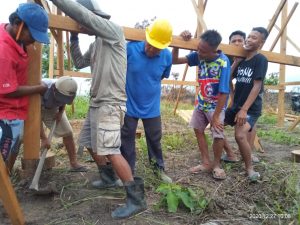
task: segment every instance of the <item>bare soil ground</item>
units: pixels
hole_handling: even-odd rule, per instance
[[[20,203],[28,225],[42,225],[49,224],[73,225],[78,224],[89,225],[93,224],[102,225],[143,225],[147,224],[156,225],[166,224],[175,225],[187,224],[192,225],[207,223],[218,224],[250,225],[255,224],[297,224],[297,218],[279,218],[277,213],[281,211],[285,217],[289,217],[287,209],[292,206],[292,202],[285,200],[289,198],[287,190],[291,187],[287,184],[289,176],[293,173],[299,173],[300,166],[291,162],[290,152],[293,148],[298,150],[299,146],[287,146],[278,144],[265,140],[261,140],[266,153],[256,153],[261,161],[255,166],[262,176],[262,180],[257,183],[249,183],[244,172],[244,166],[242,162],[231,164],[222,164],[227,173],[227,179],[223,181],[217,181],[213,179],[210,173],[201,173],[193,176],[187,169],[199,163],[200,157],[195,138],[190,128],[178,116],[163,118],[163,134],[180,134],[184,139],[184,144],[178,149],[163,149],[166,163],[166,171],[173,179],[181,185],[196,188],[202,187],[210,203],[202,214],[193,214],[181,207],[176,213],[168,213],[166,209],[155,210],[154,206],[159,200],[159,194],[155,192],[157,185],[149,175],[145,173],[145,169],[148,165],[146,160],[141,159],[143,153],[139,152],[138,167],[138,175],[145,177],[146,194],[148,206],[147,210],[129,219],[121,220],[113,220],[110,215],[111,211],[124,202],[125,192],[121,189],[114,189],[102,191],[93,189],[90,185],[91,181],[98,178],[97,166],[92,162],[87,162],[90,158],[86,151],[79,161],[88,166],[89,171],[85,173],[68,172],[69,166],[65,150],[60,145],[60,140],[56,139],[53,145],[53,151],[56,155],[56,166],[51,170],[43,172],[40,182],[41,187],[51,182],[55,182],[59,193],[48,196],[36,196],[28,189],[31,179],[20,179],[16,174],[12,179]],[[11,224],[2,206],[0,204],[0,225]],[[226,128],[229,140],[234,147],[238,156],[239,156],[231,128]],[[75,137],[78,135],[82,122],[81,120],[72,121]],[[275,129],[261,125],[259,129]],[[273,211],[277,203],[278,212]],[[250,218],[260,216],[262,218]],[[16,168],[20,167],[19,163]]]

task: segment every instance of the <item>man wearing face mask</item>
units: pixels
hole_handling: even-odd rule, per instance
[[[48,87],[46,92],[42,95],[41,120],[41,146],[43,147],[50,148],[50,140],[48,140],[43,128],[43,122],[47,128],[51,129],[55,119],[57,124],[53,134],[57,137],[62,137],[65,147],[67,151],[71,167],[69,172],[87,172],[87,167],[80,165],[77,161],[75,149],[75,145],[72,128],[69,122],[65,112],[65,108],[66,104],[71,104],[75,98],[77,89],[77,85],[76,81],[72,78],[68,76],[62,76],[56,81],[49,79],[43,79],[42,82]]]
[[[119,207],[112,212],[112,217],[116,219],[126,218],[145,210],[147,207],[145,199],[143,178],[137,177],[133,177],[129,165],[120,152],[121,140],[121,125],[122,127],[126,102],[125,81],[127,63],[126,50],[126,43],[122,27],[110,21],[110,16],[102,11],[97,4],[95,0],[77,0],[77,2],[69,0],[52,0],[53,3],[67,15],[78,22],[83,32],[96,37],[94,41],[83,55],[80,49],[78,36],[73,33],[71,37],[71,54],[75,67],[79,69],[90,66],[92,75],[89,109],[79,137],[79,144],[86,147],[98,166],[100,174],[101,180],[100,186],[104,188],[118,186],[119,183],[114,172],[115,171],[122,181],[126,191],[126,205]],[[110,162],[105,162],[106,158]]]
[[[149,160],[153,167],[154,173],[158,175],[161,180],[167,183],[172,183],[172,179],[166,175],[162,151],[161,142],[162,132],[160,110],[161,84],[161,80],[169,77],[172,64],[172,57],[171,53],[167,48],[172,40],[172,26],[166,19],[156,19],[151,26],[146,28],[146,41],[140,42],[129,42],[127,45],[127,61],[126,88],[126,93],[128,98],[126,104],[127,111],[124,120],[124,124],[121,133],[122,143],[121,150],[122,154],[128,161],[133,173],[135,172],[136,153],[135,150],[135,137],[138,120],[141,119],[144,127],[147,144]]]
[[[7,166],[9,172],[11,172],[18,153],[19,147],[24,125],[24,120],[26,119],[28,111],[28,95],[38,94],[42,94],[46,91],[47,87],[41,84],[30,86],[27,85],[29,58],[26,50],[27,46],[32,44],[36,41],[42,43],[49,44],[48,31],[48,18],[47,14],[42,7],[34,3],[24,3],[19,5],[16,11],[9,16],[9,24],[1,24],[0,27],[0,88],[0,148],[1,154]]]

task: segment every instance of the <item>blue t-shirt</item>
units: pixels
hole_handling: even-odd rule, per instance
[[[200,110],[202,110],[206,112],[215,110],[218,101],[219,93],[223,93],[228,94],[230,93],[230,88],[229,84],[230,80],[230,63],[228,57],[220,51],[218,51],[218,56],[214,60],[210,61],[200,60],[197,52],[193,52],[186,56],[188,60],[188,66],[199,66],[198,78],[199,88],[199,92],[197,97],[196,106]],[[227,102],[224,106],[224,110],[227,106]]]
[[[157,56],[150,58],[146,55],[145,50],[145,42],[127,42],[127,63],[126,86],[127,101],[126,104],[127,110],[126,114],[132,117],[144,119],[148,118],[152,118],[160,116],[160,108],[161,86],[161,79],[169,77],[172,63],[172,57],[171,52],[167,49],[163,49]]]

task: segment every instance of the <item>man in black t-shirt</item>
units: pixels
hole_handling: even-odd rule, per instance
[[[261,47],[264,43],[268,35],[268,31],[262,27],[254,27],[246,39],[244,47],[246,51],[246,58],[242,60],[234,71],[232,78],[236,80],[234,98],[232,107],[226,111],[225,121],[226,123],[235,127],[235,138],[239,147],[242,157],[245,163],[246,171],[251,182],[252,181],[256,181],[260,177],[259,173],[254,171],[251,158],[251,148],[247,138],[247,134],[253,127],[261,114],[262,108],[262,104],[263,82],[267,71],[268,63],[267,58],[258,52]]]

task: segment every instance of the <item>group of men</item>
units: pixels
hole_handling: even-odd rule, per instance
[[[150,26],[145,29],[146,41],[126,43],[122,27],[110,21],[110,15],[102,11],[94,0],[50,0],[61,10],[79,23],[81,32],[95,36],[95,40],[86,52],[82,54],[77,33],[71,33],[70,41],[71,57],[76,68],[91,67],[92,81],[90,91],[89,109],[79,137],[79,144],[86,148],[98,166],[101,179],[91,184],[97,188],[124,186],[126,191],[126,204],[112,211],[112,217],[117,219],[126,218],[148,208],[145,199],[143,178],[135,176],[136,153],[135,148],[135,134],[139,119],[143,121],[148,150],[149,159],[155,173],[165,182],[173,182],[166,174],[161,145],[162,132],[160,110],[161,80],[169,77],[172,64],[186,63],[190,66],[199,66],[198,80],[200,88],[195,109],[190,124],[194,129],[203,163],[190,170],[195,173],[202,171],[211,171],[215,179],[226,179],[226,174],[219,164],[224,146],[224,123],[235,126],[235,135],[246,169],[249,179],[253,181],[258,179],[259,173],[254,171],[251,159],[251,150],[247,137],[261,113],[261,97],[263,82],[267,67],[267,59],[258,52],[268,35],[264,27],[253,28],[245,43],[246,59],[234,59],[230,70],[230,62],[227,56],[217,49],[222,39],[220,34],[214,30],[208,30],[201,35],[197,51],[183,57],[178,57],[178,48],[173,48],[172,54],[167,48],[172,40],[172,27],[167,20],[158,19]],[[27,78],[28,56],[25,48],[34,42],[49,43],[48,34],[48,18],[46,12],[36,3],[24,3],[9,17],[9,24],[0,25],[0,64],[3,69],[0,75],[0,151],[10,171],[17,156],[24,121],[27,115],[28,96],[34,94],[42,94],[42,121],[47,127],[51,127],[56,119],[58,125],[55,131],[56,136],[62,137],[70,159],[71,171],[86,171],[86,167],[78,164],[75,152],[75,145],[71,127],[64,111],[65,105],[72,103],[76,95],[77,85],[71,77],[61,77],[57,81],[43,80],[40,85],[27,86]],[[204,130],[210,122],[213,138],[214,160],[210,161]],[[226,110],[231,78],[236,78],[234,97],[231,103],[232,107]],[[41,146],[51,147],[41,124]],[[191,34],[185,31],[180,34],[184,40],[190,40]]]

